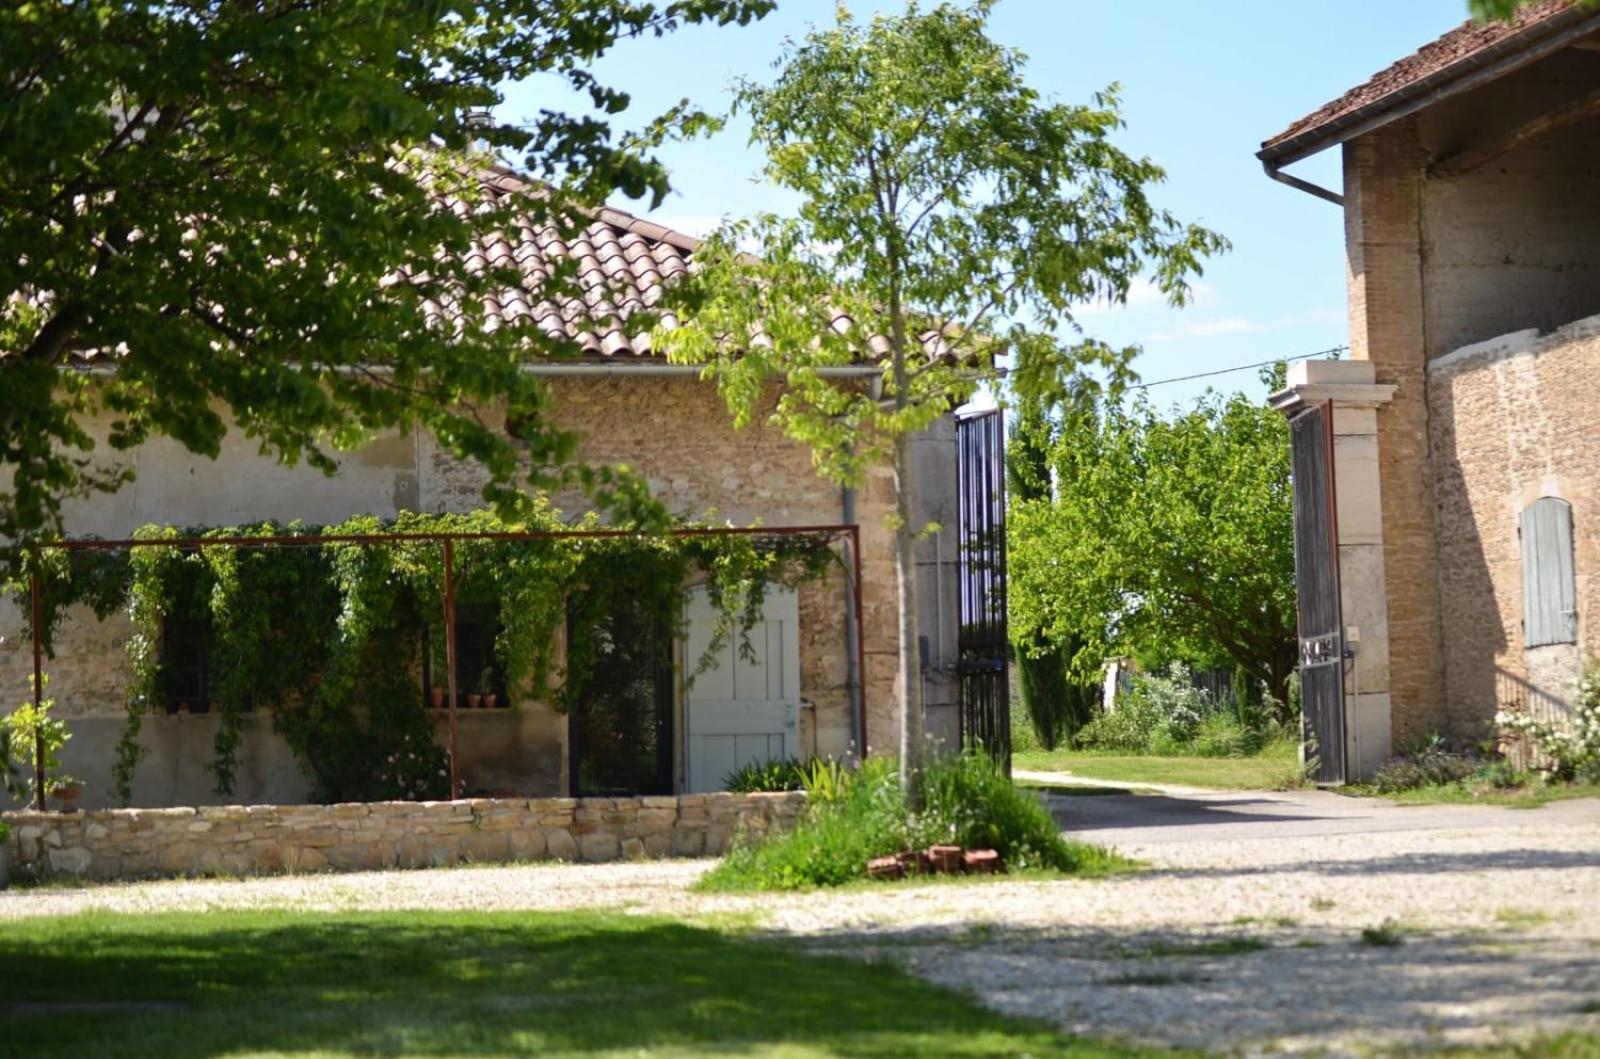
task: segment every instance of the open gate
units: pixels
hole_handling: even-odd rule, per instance
[[[957,417],[959,519],[958,524],[960,599],[957,666],[960,683],[960,745],[984,747],[1010,774],[1011,750],[1006,581],[1004,417],[999,409]]]
[[[1314,778],[1317,783],[1339,784],[1346,781],[1346,741],[1343,672],[1344,651],[1335,514],[1332,405],[1326,402],[1305,408],[1290,419],[1295,538],[1297,610],[1304,737],[1308,761],[1315,760]]]

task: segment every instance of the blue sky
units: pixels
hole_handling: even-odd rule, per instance
[[[1232,239],[1233,252],[1210,263],[1191,307],[1173,312],[1144,287],[1136,288],[1128,308],[1089,310],[1080,319],[1089,334],[1114,343],[1143,346],[1136,368],[1147,382],[1323,349],[1346,342],[1342,217],[1337,207],[1268,180],[1253,155],[1260,141],[1466,18],[1466,0],[1000,0],[990,24],[993,37],[1027,52],[1029,81],[1047,95],[1074,102],[1113,82],[1120,82],[1127,126],[1119,141],[1126,150],[1149,156],[1169,172],[1156,198],[1183,219],[1204,223]],[[644,120],[685,97],[708,110],[725,110],[729,82],[737,76],[766,79],[784,38],[803,36],[809,23],[832,24],[833,0],[780,0],[778,10],[755,26],[691,29],[618,47],[596,70],[602,80],[632,92],[634,106],[623,118]],[[761,159],[747,144],[747,128],[736,123],[715,137],[671,146],[664,152],[676,191],[651,217],[699,235],[725,216],[786,208],[786,198],[754,180]],[[1190,400],[1208,385],[1263,394],[1253,371],[1150,390],[1159,404]],[[533,84],[511,87],[500,116],[517,121],[548,101]],[[1296,166],[1295,173],[1337,189],[1340,182],[1336,150]],[[851,3],[858,18],[901,3]],[[617,207],[642,213],[644,205],[618,198]]]

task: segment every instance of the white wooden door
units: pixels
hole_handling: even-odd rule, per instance
[[[770,585],[764,604],[764,618],[748,635],[755,657],[743,656],[738,629],[719,650],[713,663],[694,677],[684,698],[687,792],[696,793],[723,790],[726,775],[747,763],[798,757],[799,673],[798,595],[792,590]],[[688,594],[684,665],[691,673],[699,663],[714,635],[716,614],[703,587],[694,589]]]

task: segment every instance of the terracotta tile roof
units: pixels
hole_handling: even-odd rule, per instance
[[[1294,152],[1305,154],[1335,141],[1339,130],[1395,107],[1420,92],[1444,85],[1487,62],[1516,55],[1568,28],[1589,21],[1600,23],[1600,16],[1592,9],[1572,4],[1567,0],[1546,0],[1522,8],[1512,20],[1485,22],[1467,21],[1300,120],[1262,143],[1262,158]]]
[[[577,341],[586,356],[606,357],[651,354],[649,330],[629,331],[628,317],[659,304],[666,284],[687,273],[698,240],[651,221],[605,206],[592,213],[593,220],[575,239],[563,240],[552,226],[541,225],[524,216],[518,229],[478,243],[468,255],[469,268],[476,257],[492,268],[515,264],[525,279],[519,286],[505,290],[486,305],[488,327],[530,316],[548,335]],[[578,296],[558,304],[542,296],[543,282],[562,258],[576,263]],[[500,199],[529,192],[533,187],[512,173],[496,169],[485,182],[491,195]],[[670,328],[676,320],[667,312],[659,320]]]

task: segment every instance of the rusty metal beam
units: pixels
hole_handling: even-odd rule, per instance
[[[454,541],[446,538],[443,542],[444,583],[444,613],[447,678],[448,742],[450,796],[453,800],[462,796],[458,764],[456,651],[456,611],[454,565]]]
[[[32,694],[35,713],[34,761],[35,777],[35,808],[42,813],[46,808],[46,790],[45,755],[41,717],[43,684],[42,673],[42,629],[43,609],[38,564],[38,552],[35,550],[30,577],[30,589],[33,675]]]

